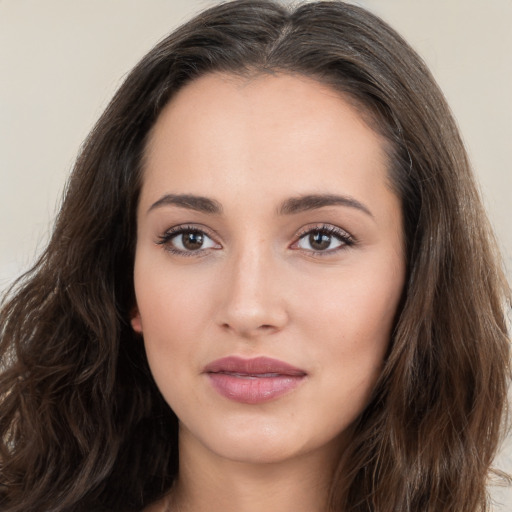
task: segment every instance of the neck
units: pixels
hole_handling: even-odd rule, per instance
[[[278,512],[327,512],[327,501],[328,491],[338,451],[333,445],[320,452],[302,454],[291,459],[277,462],[250,462],[229,460],[213,453],[182,431],[180,437],[180,468],[179,475],[169,499],[169,510],[175,512],[255,512],[280,510]]]

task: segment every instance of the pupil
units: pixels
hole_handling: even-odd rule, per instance
[[[190,232],[182,235],[182,241],[184,247],[190,250],[196,250],[202,247],[203,241],[203,234],[199,233]]]
[[[331,241],[331,237],[321,232],[314,232],[309,235],[309,241],[312,248],[316,250],[323,250],[329,247]]]

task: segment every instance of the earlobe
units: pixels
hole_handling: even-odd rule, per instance
[[[130,317],[130,322],[133,330],[138,333],[142,335],[142,322],[140,313],[137,306],[134,306],[134,307],[131,312]]]

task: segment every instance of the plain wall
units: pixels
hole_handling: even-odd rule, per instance
[[[159,39],[195,12],[217,2],[210,0],[0,0],[0,290],[4,288],[21,272],[27,269],[46,242],[65,182],[81,143],[127,72]],[[384,18],[406,38],[426,60],[445,93],[458,121],[480,182],[485,203],[499,238],[510,276],[512,272],[512,230],[509,225],[512,209],[512,0],[363,0],[354,2],[367,7]],[[512,510],[510,491],[500,491],[495,497],[505,504],[495,510]],[[511,449],[507,447],[500,460],[500,465],[511,470]]]

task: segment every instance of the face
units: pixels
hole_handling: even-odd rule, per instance
[[[246,79],[212,73],[184,87],[163,110],[150,136],[137,216],[138,228],[134,276],[137,305],[131,326],[143,335],[150,367],[158,387],[180,422],[180,445],[196,445],[211,455],[237,461],[270,462],[308,455],[326,456],[364,408],[381,370],[404,281],[404,261],[400,202],[389,186],[384,141],[364,123],[358,112],[335,91],[309,78],[283,75]]]

